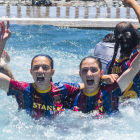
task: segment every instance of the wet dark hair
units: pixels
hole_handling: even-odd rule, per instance
[[[96,60],[101,71],[102,69],[102,64],[99,58],[92,56],[88,56],[84,58],[83,58],[81,62],[80,61],[79,69],[81,69],[81,64],[82,66],[83,61],[89,58]]]
[[[116,58],[119,47],[118,35],[125,29],[131,29],[129,28],[134,29],[133,24],[134,23],[128,22],[121,22],[117,24],[114,30],[115,42],[114,52],[111,63],[108,70],[107,74],[111,74],[111,71],[114,64],[114,62]]]
[[[114,30],[115,40],[116,40],[118,35],[125,29],[130,29],[130,28],[134,29],[133,23],[129,22],[121,22],[117,24]]]
[[[33,61],[36,57],[43,56],[44,56],[50,59],[51,65],[51,69],[53,69],[53,60],[49,55],[45,54],[39,54],[35,56],[34,56],[31,62],[31,68],[32,70]],[[51,83],[52,81],[52,76],[50,79]]]
[[[102,41],[105,42],[115,43],[115,37],[113,33],[110,33],[108,34],[104,37]]]
[[[117,35],[119,36],[116,36],[116,41],[114,50],[114,54],[110,65],[108,70],[108,74],[110,74],[112,70],[113,64],[114,66],[114,61],[115,61],[119,46],[121,47],[120,53],[122,54],[120,55],[125,55],[129,57],[130,56],[132,52],[139,43],[139,38],[140,40],[139,35],[140,37],[139,31],[133,28],[128,28],[124,29],[120,34]]]
[[[117,37],[120,38],[119,41],[119,43],[121,47],[120,53],[126,55],[130,56],[132,52],[139,43],[139,31],[135,29],[127,29],[123,30],[121,34],[119,34],[121,35]]]

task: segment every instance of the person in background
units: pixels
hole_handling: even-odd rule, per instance
[[[106,35],[101,42],[98,43],[95,47],[93,55],[98,58],[100,58],[102,65],[102,69],[104,70],[104,74],[107,74],[107,68],[106,70],[107,65],[112,58],[114,50],[115,40],[114,34],[112,33],[110,33]],[[119,57],[119,52],[117,56]]]
[[[100,58],[100,60],[101,60],[104,72],[104,74],[107,74],[108,72],[108,68],[107,70],[108,64],[112,58],[117,57],[121,56],[120,55],[120,50],[118,45],[118,48],[115,47],[115,43],[117,38],[117,34],[118,36],[124,29],[133,28],[137,29],[137,28],[133,23],[129,22],[119,22],[116,26],[114,30],[114,34],[112,33],[106,35],[101,42],[98,43],[95,47],[93,55],[96,57]],[[115,48],[115,53],[114,51]]]
[[[118,58],[114,61],[114,65],[113,65],[111,73],[114,73],[119,75],[120,76],[121,76],[123,72],[129,68],[130,64],[136,56],[138,53],[138,52],[135,54],[130,58],[130,56],[134,49],[138,47],[140,38],[139,31],[134,29],[133,29],[129,28],[131,29],[126,29],[123,31],[122,32],[122,37],[121,37],[122,39],[115,43],[119,45],[120,45],[121,48],[120,53],[121,53],[120,58]],[[132,82],[131,83],[123,94],[124,95],[120,98],[124,100],[125,100],[131,97],[132,98],[140,96],[140,93],[133,90],[135,89],[134,86],[138,86],[139,85],[134,85],[132,80]],[[125,37],[124,35],[125,32]],[[120,37],[119,35],[118,38]],[[137,75],[135,78],[136,79]],[[116,46],[117,48],[117,45]]]
[[[119,76],[129,67],[130,63],[129,64],[130,57],[133,51],[138,47],[139,43],[140,36],[139,35],[139,31],[135,29],[131,28],[126,28],[128,29],[124,29],[121,33],[121,34],[118,34],[117,32],[116,39],[115,49],[113,50],[117,50],[114,53],[114,55],[112,59],[108,64],[108,74],[113,73],[115,73],[119,75]],[[116,55],[118,51],[117,51],[120,46],[120,57],[116,59],[115,58]],[[125,32],[125,36],[124,34]],[[122,34],[123,36],[121,36]],[[113,63],[113,67],[112,65]],[[120,38],[121,37],[121,40]]]
[[[110,73],[110,69],[109,72],[106,67],[108,63],[112,58],[113,55],[113,58],[119,57],[120,56],[119,47],[117,48],[113,47],[115,46],[115,41],[117,37],[117,35],[121,33],[122,31],[122,30],[126,29],[131,28],[137,29],[136,25],[134,23],[128,22],[121,22],[117,24],[114,31],[115,39],[114,41],[114,38],[110,38],[108,39],[108,36],[107,36],[105,36],[105,40],[104,40],[96,45],[95,47],[94,56],[95,56],[101,59],[102,64],[103,66],[104,74]],[[135,12],[139,21],[140,24],[140,8],[138,4],[135,0],[122,0],[123,4],[134,9]],[[110,65],[113,66],[113,63]],[[103,42],[107,42],[106,44]],[[106,38],[107,37],[107,41],[106,40]],[[136,52],[135,50],[134,54]],[[113,50],[116,49],[115,51]],[[104,53],[105,52],[107,53]],[[115,56],[116,55],[118,56]]]
[[[115,39],[117,42],[118,35],[125,29],[133,28],[137,30],[138,30],[135,24],[133,23],[125,22],[121,22],[117,24],[114,31]],[[126,6],[133,8],[133,9],[135,12],[139,21],[140,24],[140,7],[136,1],[134,0],[122,0],[123,4]],[[108,72],[106,73],[110,74],[112,69],[112,67],[114,63],[116,56],[117,55],[119,46],[116,44],[117,45],[114,49],[114,52],[110,66],[108,69]]]

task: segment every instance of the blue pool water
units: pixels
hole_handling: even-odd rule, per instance
[[[54,60],[54,65],[56,72],[54,76],[53,75],[54,82],[64,81],[75,82],[79,82],[79,79],[78,79],[71,77],[77,73],[78,67],[80,62],[85,56],[90,55],[93,53],[94,46],[108,33],[113,31],[99,30],[89,30],[70,28],[61,28],[52,26],[42,25],[44,26],[34,25],[30,26],[12,25],[11,27],[12,35],[7,44],[6,49],[9,53],[12,59],[10,65],[13,72],[17,79],[26,81],[31,82],[32,80],[31,76],[29,72],[30,64],[31,60],[36,54],[41,53],[45,53],[50,55]],[[21,75],[27,75],[22,77]],[[16,71],[16,67],[18,68]],[[21,70],[19,70],[20,68],[21,66]]]
[[[41,124],[32,119],[23,111],[17,113],[17,104],[15,100],[11,97],[7,97],[5,92],[0,91],[0,96],[0,140],[54,140],[52,139],[59,140],[70,140],[72,139],[77,140],[82,139],[109,140],[116,139],[114,140],[127,139],[127,140],[136,139],[134,140],[140,139],[140,101],[137,99],[128,101],[120,105],[120,113],[113,115],[113,116],[100,119],[93,119],[91,115],[85,117],[80,113],[75,113],[69,110],[63,113],[58,116],[53,120],[45,120],[41,121]],[[33,56],[39,53],[45,53],[50,55],[54,60],[54,67],[56,71],[53,77],[54,82],[64,81],[71,82],[81,82],[81,81],[78,75],[78,67],[81,60],[84,57],[92,54],[95,44],[99,42],[107,33],[113,32],[113,30],[95,30],[62,28],[50,26],[42,25],[23,26],[19,25],[11,25],[10,29],[12,32],[11,38],[8,41],[5,49],[9,54],[11,58],[11,62],[9,64],[10,67],[17,80],[22,80],[28,82],[34,82],[29,72],[31,60]]]

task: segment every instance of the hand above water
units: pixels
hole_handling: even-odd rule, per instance
[[[11,31],[9,29],[9,21],[7,21],[7,28],[5,28],[5,25],[3,20],[1,23],[0,21],[0,28],[1,26],[0,35],[0,59],[2,56],[2,54],[6,44],[6,41],[10,38],[11,34]]]
[[[135,0],[122,0],[122,1],[124,5],[130,7],[131,9],[132,7],[135,12],[139,21],[140,24],[140,6],[138,4]]]
[[[9,52],[7,52],[4,50],[3,49],[2,57],[7,63],[10,62],[10,57],[8,53]]]
[[[0,32],[0,43],[6,43],[6,41],[10,38],[11,34],[11,31],[9,29],[9,21],[7,21],[7,28],[5,28],[5,25],[3,20],[2,22],[0,22],[1,31]]]
[[[117,80],[119,76],[116,74],[112,74],[108,75],[103,75],[101,79],[101,80],[106,82],[108,84],[112,84]]]
[[[126,6],[133,8],[134,5],[138,3],[134,0],[122,0],[123,4]]]

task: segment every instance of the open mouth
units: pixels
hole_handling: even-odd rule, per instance
[[[94,81],[93,79],[89,79],[91,80],[87,80],[87,84],[89,85],[93,85]]]
[[[37,82],[40,83],[42,83],[44,81],[44,77],[42,76],[38,76],[37,78]]]

